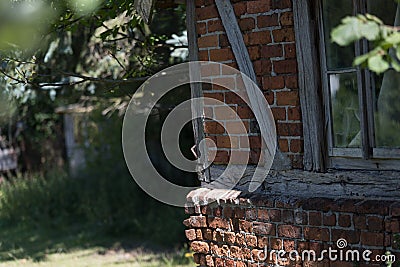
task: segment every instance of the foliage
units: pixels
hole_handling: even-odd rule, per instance
[[[374,43],[373,49],[369,52],[356,58],[355,59],[353,64],[358,66],[359,65],[366,67],[378,74],[382,73],[391,68],[397,71],[400,71],[400,32],[398,32],[399,28],[394,26],[385,25],[382,20],[371,14],[359,15],[351,17],[345,17],[341,22],[341,24],[334,29],[331,34],[332,40],[339,45],[344,46],[348,45],[363,38]]]

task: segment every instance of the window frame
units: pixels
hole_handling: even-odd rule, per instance
[[[375,148],[375,139],[374,116],[375,108],[373,98],[373,77],[368,70],[353,67],[350,71],[357,72],[358,93],[360,112],[361,148],[339,148],[333,146],[333,137],[331,103],[328,76],[330,72],[327,68],[322,13],[322,0],[294,0],[293,4],[294,22],[296,38],[296,44],[299,75],[299,86],[302,111],[304,134],[304,165],[306,170],[323,171],[330,169],[390,170],[400,170],[400,149],[382,148]],[[353,13],[366,13],[366,0],[353,0]],[[366,53],[369,45],[367,41],[363,40],[355,44],[356,55]],[[350,70],[337,70],[333,73],[346,73]],[[320,71],[314,66],[319,66]]]

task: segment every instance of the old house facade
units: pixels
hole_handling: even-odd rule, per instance
[[[271,172],[257,192],[249,193],[239,187],[230,191],[206,187],[231,160],[232,150],[250,151],[248,166],[256,164],[260,156],[262,144],[259,125],[252,110],[232,92],[216,86],[193,86],[194,94],[217,99],[227,104],[235,110],[244,124],[251,146],[241,147],[241,135],[227,136],[226,128],[235,123],[228,118],[204,121],[203,134],[216,143],[216,156],[203,181],[205,188],[191,192],[188,196],[186,235],[195,254],[195,262],[201,266],[386,266],[386,261],[378,261],[376,257],[389,251],[400,259],[399,235],[400,209],[399,139],[397,118],[399,114],[391,101],[398,96],[395,89],[399,89],[396,73],[386,73],[380,78],[365,70],[353,67],[352,59],[368,50],[368,43],[362,40],[353,47],[340,48],[330,42],[330,31],[346,15],[369,12],[384,17],[387,24],[397,24],[399,9],[393,1],[378,1],[278,0],[198,0],[187,2],[188,35],[192,60],[220,62],[238,69],[256,81],[272,110],[276,126],[277,150]],[[303,251],[313,250],[318,255],[330,248],[345,251],[354,250],[360,251],[360,259],[321,257],[320,260],[300,257]],[[287,252],[298,251],[293,260],[276,257],[279,250]],[[203,113],[215,114],[217,107],[205,105]],[[370,260],[361,257],[364,250],[371,250]],[[339,240],[346,242],[344,247]]]

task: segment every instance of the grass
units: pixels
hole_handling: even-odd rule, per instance
[[[138,242],[128,237],[123,237],[107,236],[98,231],[93,227],[80,225],[76,225],[63,229],[59,229],[40,226],[33,228],[24,226],[8,227],[2,227],[0,234],[0,267],[25,266],[71,266],[75,267],[84,266],[134,266],[147,267],[158,266],[185,267],[194,266],[191,256],[186,249],[177,247],[167,249],[157,246],[150,242],[146,241]]]

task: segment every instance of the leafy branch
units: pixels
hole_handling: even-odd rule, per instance
[[[356,57],[353,63],[356,66],[360,66],[365,67],[378,74],[382,73],[392,68],[398,72],[400,72],[400,27],[386,25],[377,17],[370,14],[344,17],[342,20],[340,25],[333,29],[331,35],[333,42],[341,46],[345,46],[365,38],[367,40],[373,42],[373,49],[367,53]]]

